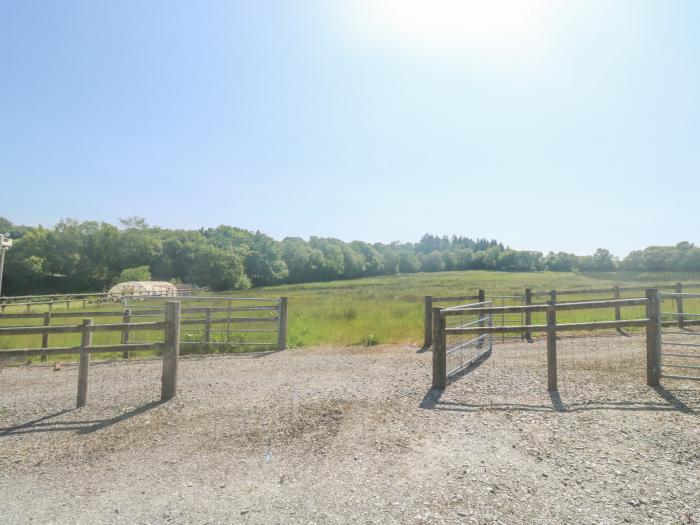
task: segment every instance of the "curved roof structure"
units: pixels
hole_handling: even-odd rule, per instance
[[[117,297],[129,296],[176,296],[178,292],[176,285],[170,283],[165,281],[128,281],[117,284],[108,291],[108,295]]]

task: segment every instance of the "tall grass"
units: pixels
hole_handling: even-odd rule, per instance
[[[597,274],[543,272],[539,273],[517,273],[482,271],[421,273],[328,282],[278,286],[215,294],[242,297],[289,297],[289,317],[288,344],[291,348],[324,345],[369,345],[386,343],[420,345],[423,337],[423,296],[428,295],[469,295],[485,288],[488,296],[523,294],[526,287],[537,290],[611,287],[616,282],[630,286],[677,282],[678,280],[700,282],[700,274],[685,274],[625,272]],[[559,313],[560,322],[580,322],[613,319],[613,310],[585,310]],[[14,338],[0,337],[0,348],[40,347],[41,336],[19,336]],[[50,346],[70,346],[79,344],[79,334],[51,335]],[[106,334],[95,334],[95,344],[119,343],[121,337],[118,333]],[[28,320],[0,319],[0,325],[42,325],[42,319]],[[643,308],[623,309],[623,318],[636,318],[644,316]],[[686,311],[700,313],[700,301],[687,302]],[[138,340],[160,340],[162,334],[141,333]],[[88,309],[119,310],[119,305],[88,305]],[[75,319],[61,319],[60,324],[79,324],[81,315],[76,311],[78,315]],[[121,317],[111,318],[99,318],[96,323],[121,322]],[[545,323],[542,314],[533,314],[533,323]],[[564,296],[561,300],[585,299],[585,296]],[[666,311],[672,310],[672,306],[665,306]]]

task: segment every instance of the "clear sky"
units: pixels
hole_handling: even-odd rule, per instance
[[[196,228],[227,224],[264,231],[276,238],[317,235],[371,241],[417,241],[423,233],[494,237],[516,248],[589,253],[602,246],[619,255],[647,245],[699,241],[700,145],[700,1],[493,0],[237,1],[74,1],[0,0],[0,214],[16,223],[52,225],[61,218],[111,221],[138,214],[152,224],[174,228]]]

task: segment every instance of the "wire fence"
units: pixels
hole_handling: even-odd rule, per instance
[[[700,294],[690,293],[661,293],[662,306],[661,356],[660,365],[662,378],[699,381],[700,377],[700,326],[700,313],[687,311],[689,305],[694,305],[693,300],[700,299]]]
[[[181,344],[184,353],[201,353],[210,352],[215,349],[219,351],[261,351],[286,348],[287,298],[255,298],[196,296],[177,297],[182,304],[181,335]],[[123,299],[125,318],[134,322],[159,318],[163,316],[164,299],[155,297],[131,296]]]
[[[493,347],[493,336],[489,334],[469,335],[459,333],[445,338],[446,352],[446,367],[448,376],[456,374],[491,352]],[[493,301],[483,301],[481,302],[458,306],[446,309],[455,309],[456,315],[445,318],[445,328],[456,329],[472,327],[493,327],[493,315],[482,315],[469,310],[469,307],[490,306]]]

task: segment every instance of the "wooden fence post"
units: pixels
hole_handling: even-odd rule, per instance
[[[551,290],[550,289],[549,295],[550,299],[549,300],[552,304],[556,305],[557,301],[557,290],[555,289]]]
[[[42,336],[42,349],[48,349],[49,334],[45,332]],[[43,326],[49,326],[51,321],[51,312],[44,312],[44,319]],[[42,351],[40,359],[41,362],[47,362],[47,351]]]
[[[433,354],[432,358],[433,374],[432,389],[443,390],[447,387],[446,340],[445,328],[446,326],[446,319],[440,315],[441,308],[434,307],[432,313],[433,339]]]
[[[614,294],[614,300],[618,300],[621,298],[620,295],[620,286],[616,285],[613,290]],[[621,308],[618,304],[618,306],[615,306],[615,320],[617,321],[621,320]]]
[[[93,319],[84,319],[82,324],[81,341],[81,349],[79,365],[78,390],[77,395],[77,408],[85,406],[87,401],[88,391],[89,376],[90,354],[87,347],[92,346],[92,331]]]
[[[287,347],[287,336],[288,314],[288,297],[280,297],[278,316],[278,350],[285,350]]]
[[[547,320],[547,371],[548,391],[557,391],[557,347],[556,324],[556,305],[555,301],[551,299],[552,295],[550,295],[550,300],[548,305],[546,314]],[[557,293],[553,291],[554,295],[555,298]]]
[[[127,326],[122,327],[121,340],[121,344],[128,344],[129,340],[129,327]],[[122,323],[128,325],[131,321],[131,309],[125,309],[123,313],[122,319]],[[127,359],[129,358],[129,351],[125,350],[122,354],[122,358]]]
[[[649,320],[646,332],[647,362],[647,384],[650,386],[659,386],[661,373],[661,316],[660,299],[658,289],[647,289],[646,294],[647,300],[646,315]]]
[[[532,288],[526,288],[525,293],[525,305],[529,307],[532,303]],[[529,310],[525,312],[525,325],[529,327],[532,323],[532,314]],[[532,331],[525,331],[525,338],[527,342],[533,342],[532,337]]]
[[[486,302],[485,290],[481,289],[478,292],[478,303],[482,303]],[[484,317],[481,313],[478,314],[480,321],[479,319],[478,326],[480,327],[484,327],[484,321],[480,319]],[[483,338],[478,340],[476,345],[477,349],[481,349],[483,346]],[[483,303],[481,306],[484,307]],[[478,335],[483,335],[482,333]]]
[[[226,324],[227,336],[226,340],[229,344],[231,341],[231,320],[232,308],[232,304],[231,300],[228,301],[227,316],[227,322]]]
[[[684,319],[683,315],[684,311],[683,298],[682,296],[677,296],[676,300],[678,317],[678,327],[683,329],[684,325]],[[682,283],[678,282],[675,286],[675,292],[678,294],[682,294]]]
[[[423,349],[429,349],[432,345],[432,318],[433,300],[433,296],[425,296],[424,301],[424,340]]]
[[[173,398],[177,392],[177,384],[179,353],[180,339],[180,317],[181,309],[180,302],[176,301],[167,301],[165,307],[165,314],[166,325],[164,339],[161,397],[161,401],[166,401]]]
[[[212,313],[211,308],[207,308],[205,316],[205,324],[204,343],[211,343],[211,327]]]
[[[616,285],[613,290],[614,300],[619,300],[621,297],[620,286]],[[619,305],[614,308],[615,312],[614,313],[616,322],[621,320],[621,308]],[[622,328],[617,328],[616,330],[619,334],[626,335]]]

